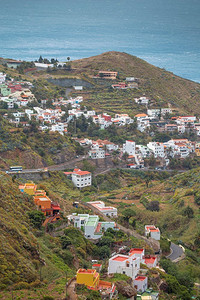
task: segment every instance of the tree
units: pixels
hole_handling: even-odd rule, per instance
[[[98,244],[100,245],[98,246],[106,246],[110,247],[113,241],[112,237],[108,236],[103,236],[100,240]]]
[[[109,257],[111,252],[110,253],[110,248],[109,247],[105,245],[105,246],[99,248],[98,250],[98,254],[100,258],[101,259],[108,258]]]
[[[126,161],[128,159],[129,155],[126,151],[124,154],[123,152],[122,159],[124,159]]]
[[[147,210],[155,211],[159,211],[160,209],[159,205],[159,201],[150,201],[152,202],[148,203],[146,209],[147,207]]]
[[[71,239],[67,236],[63,236],[59,239],[61,240],[62,248],[62,249],[66,249],[70,244],[71,246]]]
[[[40,56],[38,60],[39,63],[43,63],[43,59],[41,55]]]
[[[189,218],[193,218],[194,217],[194,213],[193,209],[189,206],[188,206],[184,209],[183,214],[183,215],[188,217]]]
[[[146,172],[144,178],[147,188],[149,187],[149,184],[153,178],[153,174],[150,172]]]
[[[28,212],[29,219],[30,219],[33,226],[38,229],[41,229],[42,223],[44,222],[45,218],[44,213],[40,211],[35,210],[31,210],[33,211]]]
[[[136,216],[136,212],[133,210],[128,208],[122,211],[122,213],[123,219],[127,222],[129,222],[129,219],[132,217]]]

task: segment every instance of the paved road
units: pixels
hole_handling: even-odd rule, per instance
[[[170,255],[169,255],[166,257],[172,261],[172,262],[177,260],[179,258],[184,255],[184,253],[183,249],[179,246],[173,243],[171,243],[171,248],[170,246],[171,251]]]

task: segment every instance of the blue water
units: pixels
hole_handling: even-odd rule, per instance
[[[200,0],[77,0],[0,0],[0,56],[18,59],[35,60],[41,55],[48,58],[57,58],[62,61],[69,56],[73,59],[87,57],[111,50],[127,52],[142,58],[155,65],[171,71],[183,77],[200,82]]]

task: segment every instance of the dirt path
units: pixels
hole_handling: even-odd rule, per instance
[[[76,280],[74,277],[69,283],[67,288],[67,292],[68,298],[70,300],[77,300],[78,298],[76,293],[75,292],[75,288]]]

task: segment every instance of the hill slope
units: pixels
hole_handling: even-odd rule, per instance
[[[113,52],[107,52],[100,55],[78,60],[72,62],[72,68],[73,68],[80,73],[84,73],[88,75],[94,75],[99,70],[105,70],[118,71],[121,80],[129,76],[135,77],[140,79],[139,92],[157,101],[157,105],[168,105],[168,103],[177,108],[185,112],[196,113],[200,113],[199,101],[200,93],[200,84],[191,81],[177,76],[172,73],[154,66],[148,63],[143,60],[129,54],[112,51]],[[128,98],[136,93],[135,91],[131,91],[131,96],[129,91],[127,91]]]

